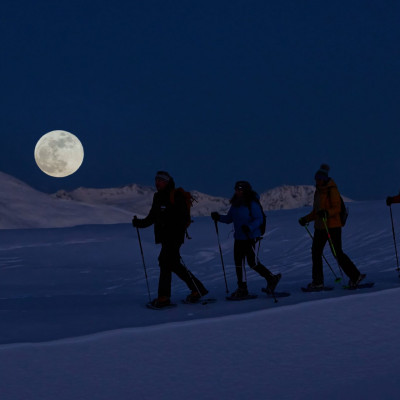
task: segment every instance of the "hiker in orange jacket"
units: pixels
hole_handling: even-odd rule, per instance
[[[339,265],[349,278],[349,287],[356,287],[366,275],[361,273],[347,255],[342,251],[342,223],[340,215],[341,213],[341,198],[336,184],[333,179],[329,177],[329,166],[323,163],[315,175],[316,187],[314,198],[313,209],[309,214],[299,219],[300,225],[304,226],[313,220],[315,229],[312,247],[312,259],[313,263],[312,274],[312,282],[308,285],[308,289],[313,290],[321,290],[324,286],[324,281],[322,261],[323,249],[330,236],[333,246],[331,250],[337,259]]]

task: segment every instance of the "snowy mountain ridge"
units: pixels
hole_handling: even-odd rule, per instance
[[[114,206],[140,216],[145,216],[150,209],[155,191],[155,189],[147,186],[143,186],[136,184],[132,184],[116,188],[106,188],[102,189],[88,188],[81,187],[69,192],[61,190],[52,195],[53,198],[85,203],[85,204]],[[229,207],[229,200],[224,198],[211,196],[197,191],[192,191],[191,193],[195,200],[191,215],[194,217],[209,215],[213,211],[225,212]]]
[[[117,188],[109,188],[101,189],[85,188],[81,187],[69,192],[62,190],[53,195],[55,198],[77,201],[92,204],[112,205],[136,213],[146,215],[151,205],[155,189],[151,187],[132,184]],[[264,210],[293,209],[312,205],[315,187],[310,185],[298,185],[294,186],[284,185],[268,190],[260,195],[260,201]],[[211,211],[226,212],[229,208],[229,199],[226,198],[213,196],[193,190],[191,193],[196,200],[193,207],[192,212],[193,217],[210,215]],[[344,201],[351,201],[351,200],[344,196]]]
[[[129,222],[133,215],[146,216],[150,208],[155,191],[153,187],[131,184],[116,188],[87,188],[81,187],[71,191],[61,190],[54,194],[47,194],[36,190],[25,183],[7,174],[0,172],[0,184],[2,188],[0,195],[0,228],[7,229],[40,228],[65,227],[90,224],[108,224]],[[308,185],[290,186],[285,185],[266,191],[260,195],[260,201],[265,211],[272,210],[297,208],[312,205],[315,187]],[[192,209],[192,217],[207,216],[214,210],[225,214],[230,206],[228,198],[218,197],[195,191],[190,192],[196,200]]]

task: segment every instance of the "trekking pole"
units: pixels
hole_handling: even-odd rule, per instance
[[[324,260],[330,269],[333,274],[335,278],[335,283],[337,283],[341,281],[341,278],[337,276],[333,269],[329,263],[323,253],[322,256]],[[307,226],[306,224],[305,227],[305,228],[307,231],[312,240],[314,239],[313,236]]]
[[[327,224],[327,220],[326,217],[323,217],[323,221],[328,237],[329,242],[332,250],[332,252],[336,260],[337,260],[337,256],[332,240]],[[343,272],[339,264],[338,262],[338,264],[339,270],[343,279]]]
[[[143,250],[140,236],[139,229],[140,228],[136,227],[139,244],[141,253],[142,259],[145,275],[146,282],[149,299],[150,303],[151,302],[151,298],[149,286],[148,280],[147,271],[145,263]]]
[[[184,262],[182,257],[180,257],[181,262],[184,267],[186,270],[193,284],[196,289],[196,291],[200,294],[201,292],[193,277],[193,275],[190,270],[189,270]]]
[[[226,276],[225,269],[222,252],[219,235],[218,224],[216,220],[214,220],[216,230],[218,241],[219,248],[221,260],[222,266],[225,282],[226,289],[226,293],[229,293]]]
[[[399,262],[397,249],[395,233],[393,220],[392,209],[390,204],[390,213],[392,228],[393,237],[395,250],[397,266],[397,272],[399,273],[399,277],[400,277],[400,273]]]

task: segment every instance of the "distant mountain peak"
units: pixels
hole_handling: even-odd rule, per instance
[[[269,210],[290,209],[308,206],[312,206],[313,202],[315,187],[310,185],[298,185],[296,186],[284,185],[269,190],[261,194],[260,201],[265,210]]]

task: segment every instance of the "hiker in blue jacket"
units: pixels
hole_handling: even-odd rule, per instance
[[[257,241],[261,239],[261,227],[264,221],[264,215],[256,193],[252,189],[250,183],[243,181],[238,181],[235,185],[235,193],[230,201],[231,205],[230,209],[227,215],[221,215],[217,212],[212,212],[211,216],[213,220],[228,224],[233,223],[235,232],[234,235],[234,257],[238,286],[237,290],[230,296],[239,298],[248,296],[248,291],[245,270],[245,259],[251,268],[267,280],[267,293],[273,293],[281,277],[281,274],[272,274],[265,266],[261,264],[256,255],[255,249]]]

